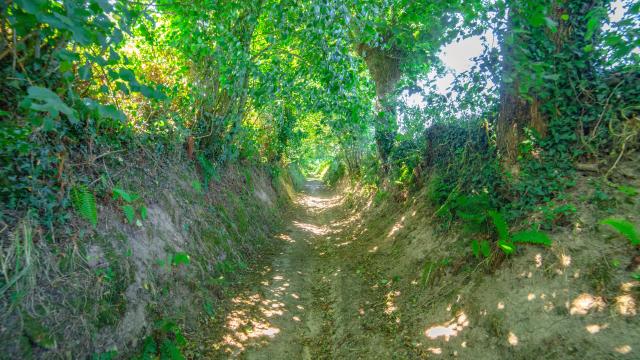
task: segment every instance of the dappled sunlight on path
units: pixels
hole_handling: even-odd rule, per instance
[[[490,359],[505,351],[526,353],[537,344],[550,342],[548,352],[563,351],[562,342],[573,341],[560,335],[559,328],[571,329],[573,337],[586,336],[582,341],[603,343],[602,350],[594,350],[596,354],[635,355],[637,348],[621,332],[620,321],[633,321],[637,315],[636,289],[640,282],[625,280],[612,298],[571,285],[586,277],[585,270],[578,267],[576,257],[561,248],[553,257],[550,252],[532,251],[521,257],[519,266],[498,273],[495,284],[482,283],[500,291],[482,291],[464,284],[477,282],[478,268],[461,268],[458,261],[449,254],[437,262],[433,259],[441,243],[446,246],[447,237],[434,237],[415,206],[399,212],[397,208],[371,207],[370,198],[354,204],[352,198],[327,189],[318,181],[309,181],[295,202],[293,217],[285,231],[274,236],[282,245],[268,265],[251,275],[246,289],[234,296],[223,323],[225,333],[211,345],[218,358],[269,359],[371,359],[452,357]],[[403,273],[397,271],[404,267],[410,271]]]
[[[310,351],[305,343],[314,342],[307,338],[316,334],[321,326],[320,322],[313,320],[319,316],[310,313],[309,309],[315,305],[313,285],[327,280],[314,279],[313,258],[316,240],[335,232],[327,218],[333,216],[332,211],[343,205],[343,198],[328,191],[320,181],[308,181],[304,192],[297,197],[294,219],[286,231],[274,237],[284,243],[283,250],[270,266],[264,266],[252,282],[259,285],[257,289],[246,290],[232,299],[232,308],[226,317],[224,333],[220,340],[212,345],[217,352],[221,352],[232,358],[238,357],[263,359],[298,358],[304,353],[306,358],[310,358]]]

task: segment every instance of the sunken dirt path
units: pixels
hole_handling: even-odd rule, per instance
[[[387,359],[412,357],[409,350],[395,334],[393,321],[389,320],[380,309],[385,304],[360,275],[343,245],[355,240],[354,229],[357,221],[345,210],[343,197],[327,189],[318,181],[308,181],[305,185],[305,190],[298,198],[293,218],[285,231],[277,236],[285,244],[269,265],[264,266],[259,273],[244,281],[243,289],[231,300],[231,309],[226,315],[221,333],[208,341],[207,348],[214,353],[207,354],[206,358],[273,359]]]

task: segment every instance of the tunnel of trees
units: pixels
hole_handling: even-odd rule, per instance
[[[310,177],[329,172],[340,177],[382,193],[394,189],[405,194],[429,186],[429,199],[449,221],[471,221],[468,206],[497,210],[502,221],[519,221],[542,205],[560,197],[575,183],[576,170],[602,175],[605,183],[614,185],[618,163],[637,158],[640,129],[640,2],[620,2],[625,15],[615,21],[609,19],[615,2],[610,0],[186,0],[7,0],[0,5],[0,239],[8,247],[10,233],[28,218],[36,233],[52,245],[74,238],[66,224],[81,219],[89,230],[101,221],[95,205],[112,197],[124,203],[126,218],[146,217],[146,209],[125,205],[137,200],[111,189],[103,162],[135,163],[143,168],[161,158],[192,164],[204,189],[231,166],[261,166],[275,172],[292,165]],[[475,36],[485,45],[469,70],[457,74],[446,92],[436,90],[436,81],[449,71],[439,54],[446,45]],[[20,267],[3,264],[3,312],[12,309]],[[490,247],[508,254],[512,245],[497,237]]]
[[[452,161],[454,148],[428,150],[450,141],[469,142],[486,154],[486,158],[511,164],[537,153],[538,161],[520,163],[523,170],[535,167],[570,169],[573,160],[598,158],[607,148],[616,151],[627,136],[619,132],[634,115],[637,86],[637,5],[629,6],[628,16],[611,27],[608,20],[609,1],[339,1],[206,1],[190,4],[178,1],[127,2],[37,1],[11,1],[2,5],[2,44],[2,196],[7,209],[40,208],[38,215],[50,222],[54,208],[63,206],[71,188],[89,180],[76,178],[69,164],[107,152],[142,146],[158,152],[185,146],[191,159],[215,165],[237,161],[310,163],[333,158],[348,164],[350,176],[360,177],[369,168],[392,179],[405,169],[414,174],[424,170],[423,156],[428,163]],[[417,86],[434,80],[429,75],[443,70],[437,52],[456,39],[486,33],[489,29],[497,42],[478,57],[476,67],[460,76],[448,97]],[[401,98],[406,93],[422,92],[422,107],[411,112]]]

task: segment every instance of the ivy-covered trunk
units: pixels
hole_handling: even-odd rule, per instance
[[[595,34],[599,33],[609,0],[577,0],[534,2],[527,0],[511,0],[507,6],[509,10],[506,33],[502,39],[501,45],[503,74],[500,92],[500,105],[496,128],[498,149],[506,163],[513,163],[518,157],[519,146],[527,135],[525,129],[531,130],[535,136],[542,138],[551,135],[547,143],[554,147],[554,152],[568,153],[577,139],[578,128],[581,123],[584,131],[591,126],[591,115],[585,105],[593,95],[589,93],[589,86],[597,76],[594,63],[598,59],[593,53],[596,41]]]
[[[400,79],[402,74],[400,68],[400,55],[398,51],[388,50],[384,50],[377,48],[373,48],[365,44],[361,44],[357,47],[359,52],[366,62],[369,72],[375,83],[376,91],[376,108],[377,112],[375,126],[375,138],[379,157],[383,165],[385,171],[389,169],[388,159],[392,149],[397,130],[396,111],[396,101],[394,91],[395,87]]]
[[[522,75],[529,76],[529,72],[523,74],[522,68],[528,62],[534,60],[529,56],[530,36],[526,31],[531,30],[527,16],[527,9],[518,5],[518,1],[513,1],[509,3],[508,11],[507,28],[501,42],[502,64],[502,74],[500,88],[500,102],[496,130],[497,135],[496,139],[497,147],[503,159],[509,163],[514,162],[517,158],[519,144],[524,140],[524,128],[535,130],[541,136],[545,136],[547,125],[546,120],[540,111],[539,100],[535,94],[522,92],[527,90],[526,82],[530,79],[523,79]]]

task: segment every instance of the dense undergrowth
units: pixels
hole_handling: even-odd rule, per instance
[[[23,347],[37,357],[63,349],[36,318],[51,326],[63,321],[46,305],[55,301],[54,279],[83,279],[61,298],[96,295],[97,304],[63,304],[68,314],[88,316],[96,327],[71,336],[79,341],[69,349],[105,351],[112,345],[94,331],[123,327],[123,316],[132,310],[123,296],[145,264],[121,260],[141,253],[113,243],[122,227],[131,233],[158,225],[152,200],[163,191],[194,202],[239,239],[245,238],[250,215],[243,212],[255,201],[273,202],[264,184],[255,189],[256,168],[262,181],[288,179],[299,191],[306,177],[320,178],[331,186],[346,177],[376,192],[375,202],[421,193],[444,230],[459,226],[465,231],[464,244],[479,258],[501,259],[517,251],[516,243],[550,244],[547,234],[557,225],[570,223],[577,207],[566,192],[576,184],[576,170],[595,173],[603,202],[610,190],[637,194],[634,176],[619,165],[638,158],[640,132],[639,5],[633,2],[591,1],[303,1],[283,0],[192,2],[161,0],[146,2],[82,0],[15,0],[0,4],[0,238],[2,242],[2,316],[11,320],[11,327],[3,326],[2,338],[18,334]],[[448,72],[437,52],[451,41],[475,35],[484,39],[484,50],[470,70],[456,76],[447,94],[436,91],[434,81]],[[175,321],[168,321],[130,333],[155,335],[142,346],[144,354],[177,353],[163,338],[182,339]],[[162,262],[170,274],[184,265],[213,266],[216,274],[236,271],[240,263],[226,264],[224,259],[191,260],[181,250]],[[605,220],[637,246],[637,225],[619,217]],[[189,234],[193,213],[175,220]],[[624,8],[624,15],[616,22],[609,18],[613,5]],[[254,251],[244,245],[234,248],[238,259]],[[90,256],[107,259],[109,266],[91,265]],[[270,204],[271,215],[279,213],[285,203]],[[421,104],[412,106],[406,97],[419,94]],[[90,245],[105,236],[101,250],[91,250]],[[230,190],[219,185],[226,181],[243,184]],[[89,289],[89,279],[98,280],[99,286]]]

